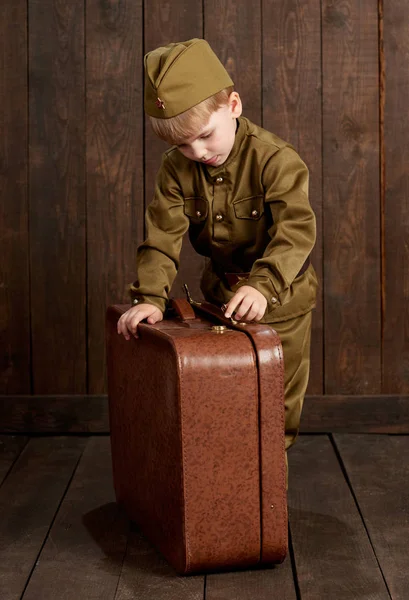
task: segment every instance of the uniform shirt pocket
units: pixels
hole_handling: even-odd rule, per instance
[[[236,218],[257,221],[263,216],[264,212],[264,196],[258,195],[236,200],[233,202],[233,206]]]
[[[188,216],[192,223],[199,223],[203,221],[207,218],[208,212],[208,203],[206,199],[202,197],[188,197],[184,199],[184,213]]]

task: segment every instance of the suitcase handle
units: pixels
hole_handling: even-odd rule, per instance
[[[197,318],[196,313],[203,314],[210,317],[227,326],[240,325],[246,325],[246,323],[240,323],[231,318],[226,318],[222,310],[217,306],[208,302],[197,302],[190,299],[189,301],[181,298],[173,298],[171,301],[171,306],[176,312],[182,321],[188,321]]]
[[[191,320],[196,318],[195,313],[190,303],[185,299],[177,298],[171,299],[171,307],[175,310],[177,314],[181,319],[183,321]]]
[[[181,298],[172,298],[170,304],[171,308],[175,310],[175,311],[182,321],[189,321],[197,318],[197,313],[201,313],[214,318],[226,325],[232,325],[238,323],[231,318],[229,320],[224,316],[223,311],[215,305],[207,302],[197,302],[190,299],[189,301]]]
[[[192,320],[196,318],[196,313],[211,317],[226,326],[243,331],[246,326],[251,325],[253,330],[261,329],[266,327],[266,325],[251,322],[237,321],[232,317],[228,318],[225,317],[223,309],[209,302],[198,302],[193,299],[186,284],[184,284],[187,297],[187,299],[177,298],[171,299],[171,306],[176,312],[182,321]]]

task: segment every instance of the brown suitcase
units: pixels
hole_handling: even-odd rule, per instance
[[[287,515],[284,437],[284,385],[282,348],[278,336],[268,325],[236,323],[224,317],[221,310],[208,303],[195,303],[194,312],[185,299],[174,302],[179,315],[153,325],[142,323],[138,325],[138,339],[127,340],[117,333],[117,321],[130,305],[110,306],[107,311],[107,350],[109,406],[114,486],[117,500],[144,534],[180,574],[241,568],[284,561],[287,550]]]

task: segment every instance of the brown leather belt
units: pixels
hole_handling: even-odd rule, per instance
[[[250,273],[239,273],[225,272],[221,270],[213,263],[213,269],[218,276],[226,283],[227,283],[230,288],[239,282],[249,278]],[[307,257],[306,261],[305,261],[300,270],[296,276],[297,277],[301,276],[307,269],[310,264],[310,257]]]

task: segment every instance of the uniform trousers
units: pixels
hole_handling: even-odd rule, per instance
[[[284,360],[285,414],[285,438],[286,460],[287,462],[287,451],[294,444],[299,432],[300,422],[305,394],[309,378],[310,364],[310,351],[312,310],[305,314],[292,319],[271,324],[271,326],[278,334],[282,343]],[[288,463],[287,465],[287,488],[288,486]]]

